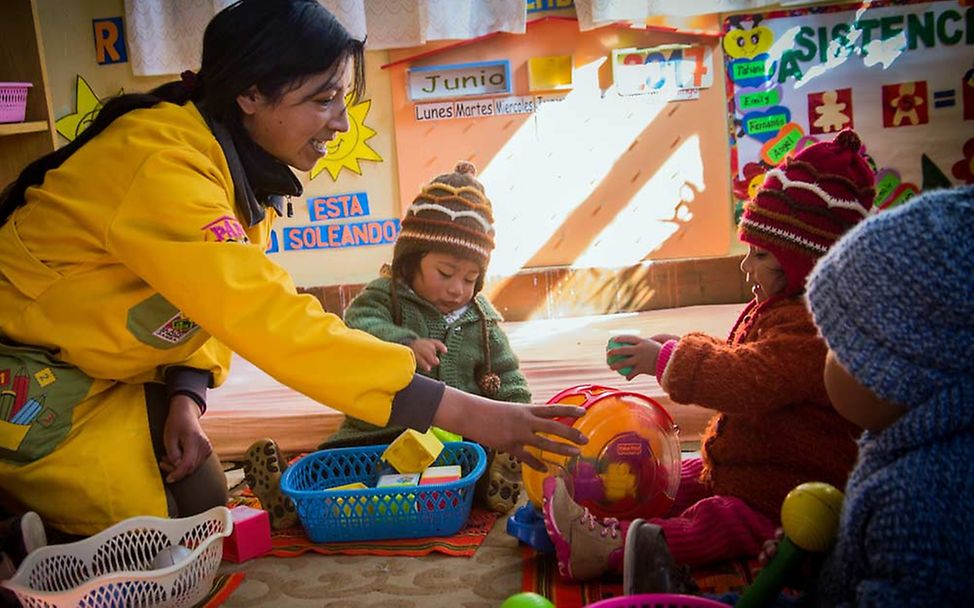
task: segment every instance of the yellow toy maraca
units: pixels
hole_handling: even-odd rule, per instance
[[[782,505],[781,516],[785,536],[778,546],[775,556],[760,573],[754,582],[745,592],[737,604],[737,608],[755,608],[771,606],[784,585],[785,577],[799,565],[806,552],[821,553],[828,551],[834,543],[837,535],[844,494],[831,485],[820,481],[800,484],[787,495]]]

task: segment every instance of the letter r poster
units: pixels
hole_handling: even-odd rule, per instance
[[[925,187],[974,183],[974,2],[967,0],[900,0],[825,6],[732,15],[724,19],[723,36],[733,190],[738,214],[742,203],[755,193],[768,170],[809,144],[830,140],[843,128],[855,128],[878,170],[876,206],[886,208],[900,204]]]

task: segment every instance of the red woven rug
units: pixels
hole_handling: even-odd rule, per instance
[[[308,539],[303,528],[298,527],[272,532],[272,557],[295,557],[310,552],[326,555],[355,555],[408,556],[415,557],[427,555],[435,552],[451,556],[472,557],[483,542],[498,517],[497,513],[477,508],[473,508],[465,525],[457,534],[447,537],[434,537],[380,541],[363,541],[322,543],[316,544]]]
[[[272,550],[269,555],[277,557],[295,557],[311,552],[326,555],[356,555],[407,556],[416,557],[436,553],[460,557],[471,557],[486,538],[498,517],[497,513],[473,507],[467,521],[458,533],[448,537],[434,537],[380,541],[358,541],[352,542],[314,543],[307,538],[303,528],[297,527],[272,532]],[[249,490],[245,490],[240,497],[230,498],[229,508],[242,504],[260,509],[260,503]]]
[[[532,549],[522,546],[523,566],[522,590],[534,592],[546,597],[559,608],[579,608],[601,600],[620,596],[622,592],[622,578],[607,578],[603,580],[584,583],[576,583],[565,581],[558,573],[557,563],[553,555],[539,554]],[[691,574],[703,593],[716,594],[743,590],[750,584],[759,567],[757,561],[738,560],[695,569]]]

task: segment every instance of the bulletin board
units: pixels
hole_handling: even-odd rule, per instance
[[[878,171],[876,207],[897,206],[925,187],[974,182],[974,6],[964,0],[903,0],[785,10],[726,17],[723,26],[733,188],[738,207],[760,186],[765,172],[790,154],[816,141],[829,140],[846,126],[857,130]]]

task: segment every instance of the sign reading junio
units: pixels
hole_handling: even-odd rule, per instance
[[[409,69],[408,80],[410,98],[414,101],[423,101],[466,97],[511,94],[510,63],[505,60],[435,66],[414,67]]]

